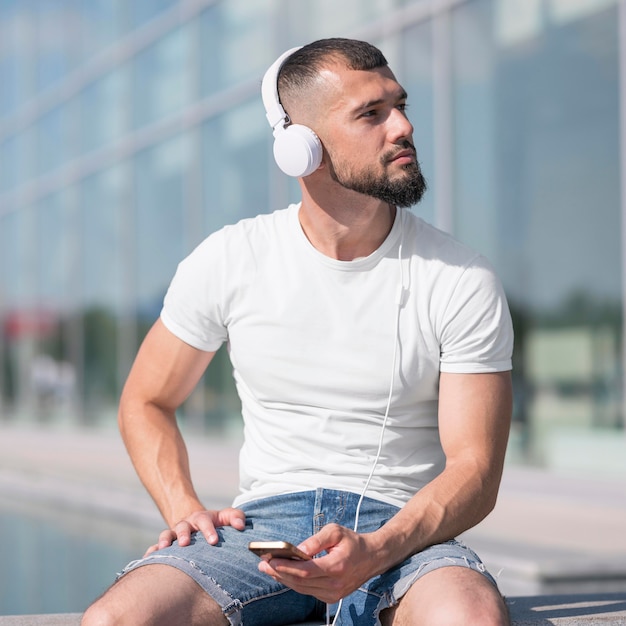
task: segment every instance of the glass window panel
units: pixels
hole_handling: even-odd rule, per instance
[[[28,244],[34,240],[34,229],[33,212],[30,207],[22,207],[19,212],[12,212],[0,217],[0,291],[3,297],[2,320],[4,335],[3,386],[7,394],[4,401],[13,408],[26,407],[30,394],[30,367],[37,337],[37,328],[40,321],[42,325],[46,321],[37,315],[35,283],[36,273],[34,246]]]
[[[84,308],[99,307],[111,307],[117,310],[121,307],[124,290],[124,255],[125,245],[122,216],[129,213],[127,203],[128,172],[125,166],[121,165],[85,179],[81,185],[82,229],[81,239],[83,243],[82,262],[81,303]]]
[[[37,173],[43,174],[63,165],[72,151],[71,141],[72,137],[69,112],[69,103],[48,112],[39,119],[36,128],[36,153]]]
[[[32,210],[28,207],[21,207],[19,211],[8,213],[2,217],[0,236],[0,275],[2,279],[4,300],[3,309],[9,310],[33,306],[36,300],[35,295],[35,247],[28,244],[34,240],[33,217]]]
[[[156,121],[169,114],[177,111],[191,100],[193,93],[193,78],[192,69],[194,65],[191,58],[191,26],[187,25],[173,31],[136,57],[133,69],[133,123],[136,128]]]
[[[82,37],[84,53],[88,57],[96,54],[113,42],[122,34],[123,30],[124,0],[82,0],[80,7],[82,24]]]
[[[83,91],[80,97],[81,113],[82,120],[80,138],[82,151],[88,151],[100,148],[122,137],[128,125],[128,109],[130,98],[130,71],[128,66],[123,66],[91,84]]]
[[[0,116],[12,112],[16,107],[19,81],[19,77],[16,46],[13,40],[12,32],[14,28],[13,22],[15,18],[13,14],[14,8],[10,12],[8,7],[0,5],[0,83],[3,87],[0,90]]]
[[[45,198],[38,203],[36,223],[37,229],[37,244],[35,248],[37,256],[38,297],[40,305],[50,312],[62,313],[70,310],[76,301],[76,279],[75,270],[79,265],[79,241],[77,234],[76,217],[70,202],[71,189]]]
[[[147,22],[166,10],[177,4],[178,0],[133,0],[133,2],[128,2],[126,8],[130,22],[131,28],[135,28]]]
[[[36,49],[36,74],[37,88],[40,92],[62,79],[75,65],[80,57],[81,34],[82,22],[77,9],[76,0],[57,0],[53,2],[46,0],[35,0],[33,6],[36,11],[35,15]]]
[[[76,343],[76,319],[75,312],[77,281],[80,254],[77,230],[75,188],[68,188],[60,192],[42,199],[36,206],[36,245],[32,246],[36,251],[37,281],[37,297],[36,318],[38,322],[35,348],[29,365],[31,391],[30,408],[38,420],[66,418],[73,414],[76,406],[77,374],[80,370],[75,349]]]
[[[396,70],[392,59],[388,58],[389,63],[408,93],[408,105],[407,114],[414,127],[414,140],[422,170],[429,187],[419,205],[413,209],[418,215],[430,223],[434,223],[434,151],[433,118],[434,114],[433,91],[433,67],[432,26],[430,21],[416,25],[402,34],[402,66]]]
[[[0,3],[0,71],[2,78],[2,89],[0,89],[0,114],[15,112],[21,104],[27,100],[34,90],[33,61],[34,32],[30,7],[18,2]]]
[[[118,370],[120,363],[120,341],[124,307],[124,296],[128,289],[127,281],[129,273],[130,261],[125,253],[127,225],[124,218],[131,214],[127,205],[127,198],[129,178],[127,166],[121,165],[85,179],[81,186],[81,231],[83,246],[81,270],[82,333],[83,393],[86,415],[91,422],[102,415],[109,417],[114,413],[120,389]]]
[[[271,0],[229,0],[214,4],[201,15],[201,50],[202,95],[210,95],[222,89],[262,74],[273,59],[274,51],[267,32],[271,32],[275,2]]]
[[[33,177],[36,171],[36,158],[37,152],[36,143],[37,139],[36,132],[36,128],[33,126],[22,131],[15,136],[15,145],[14,149],[15,161],[15,165],[12,169],[14,174],[14,179],[12,187],[17,187],[23,184]]]
[[[508,291],[516,328],[516,431],[520,441],[530,441],[528,453],[548,464],[576,464],[557,443],[565,437],[584,437],[599,464],[602,439],[591,434],[622,425],[619,377],[622,329],[620,180],[619,175],[618,18],[615,3],[579,1],[577,14],[557,2],[524,4],[524,19],[518,22],[509,10],[513,3],[484,0],[470,2],[454,11],[453,33],[455,78],[456,231],[460,238],[477,247],[494,261]]]
[[[343,0],[339,3],[334,0],[300,0],[296,2],[285,2],[284,9],[287,26],[285,30],[289,38],[290,45],[302,45],[319,38],[343,36],[356,26],[367,23],[378,17],[386,15],[396,4],[395,0]]]
[[[259,98],[255,98],[207,122],[203,127],[204,201],[207,231],[211,232],[226,224],[234,223],[242,218],[272,211],[281,207],[269,207],[269,165],[271,130],[266,122],[264,111]]]
[[[15,187],[17,179],[17,161],[16,157],[17,145],[17,138],[14,136],[8,138],[0,144],[0,193],[8,191]]]
[[[147,323],[154,321],[160,312],[163,297],[178,264],[189,250],[185,240],[186,201],[185,190],[187,173],[191,158],[191,141],[187,135],[177,137],[138,155],[136,165],[136,253],[137,257],[136,296],[140,319]]]

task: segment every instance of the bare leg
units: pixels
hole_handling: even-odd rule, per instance
[[[396,607],[382,612],[380,617],[383,626],[509,626],[510,622],[506,605],[498,590],[481,574],[468,568],[450,566],[437,569],[420,578],[411,588]]]
[[[85,612],[80,626],[201,626],[220,626],[229,624],[217,603],[192,579],[178,569],[167,565],[156,564],[143,566],[127,574],[115,584]]]

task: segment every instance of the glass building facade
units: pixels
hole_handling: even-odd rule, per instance
[[[509,458],[514,462],[598,472],[626,467],[623,326],[626,254],[624,220],[624,133],[620,120],[626,119],[626,3],[613,0],[167,0],[0,0],[0,409],[3,421],[94,426],[114,422],[120,391],[142,337],[158,315],[164,293],[179,261],[213,230],[239,219],[279,208],[298,198],[298,186],[281,174],[271,159],[271,135],[259,97],[263,70],[285,49],[322,37],[345,36],[366,39],[379,46],[407,91],[417,147],[430,190],[415,212],[487,255],[498,269],[509,298],[515,325],[515,411]],[[215,431],[239,428],[238,406],[226,352],[222,349],[180,415],[190,427]]]

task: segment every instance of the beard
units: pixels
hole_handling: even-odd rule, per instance
[[[411,142],[405,141],[401,148],[384,154],[380,160],[383,170],[379,173],[369,170],[353,171],[348,167],[344,167],[340,164],[336,164],[331,160],[330,174],[333,180],[345,188],[377,199],[399,208],[407,208],[416,204],[420,201],[427,187],[418,161],[402,166],[402,173],[392,180],[387,171],[387,166],[401,149],[415,149]]]

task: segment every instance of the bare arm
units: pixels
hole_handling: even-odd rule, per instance
[[[441,442],[446,456],[446,466],[442,474],[417,493],[383,530],[387,549],[401,559],[430,545],[448,540],[474,526],[490,513],[495,505],[501,478],[511,420],[512,398],[510,372],[489,374],[441,374],[440,383],[439,422]]]
[[[176,411],[194,389],[214,354],[197,350],[177,338],[158,320],[149,332],[141,346],[122,393],[118,418],[121,434],[135,468],[142,482],[156,503],[170,529],[162,533],[159,543],[152,548],[168,546],[176,537],[185,545],[192,531],[201,530],[212,544],[218,539],[214,535],[214,526],[227,524],[239,518],[243,519],[243,514],[232,509],[221,512],[206,512],[195,491],[190,474],[187,450],[176,421]],[[236,528],[244,522],[235,522]]]
[[[438,477],[420,491],[386,524],[376,532],[360,535],[336,525],[329,525],[298,547],[311,555],[327,549],[329,555],[306,563],[276,562],[276,569],[263,562],[259,568],[300,592],[313,595],[324,601],[333,602],[351,592],[365,581],[430,545],[448,540],[478,523],[491,511],[495,503],[500,482],[510,425],[512,398],[510,372],[489,374],[440,374],[439,422],[441,442],[446,456],[446,467]]]

